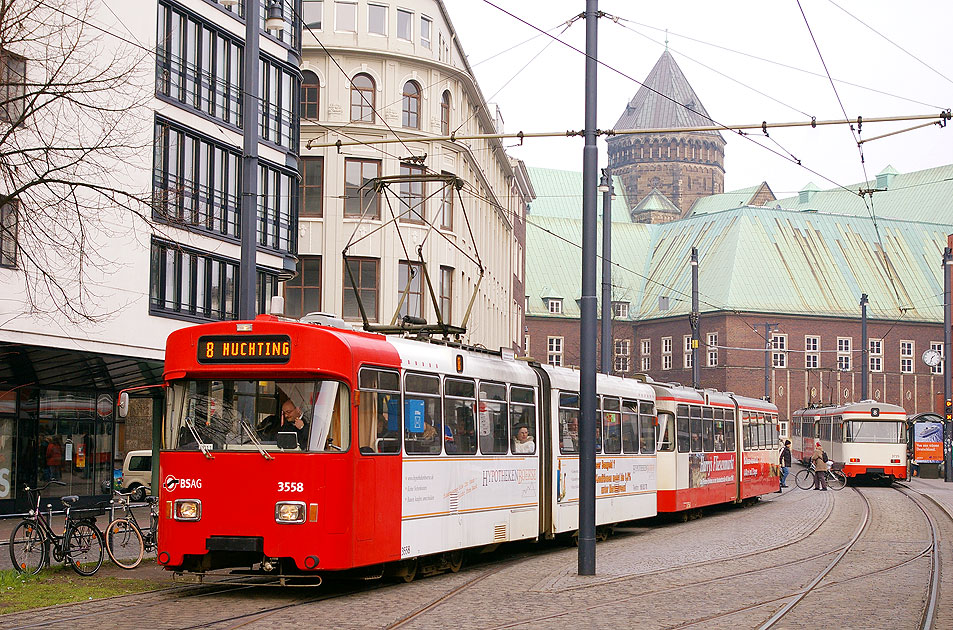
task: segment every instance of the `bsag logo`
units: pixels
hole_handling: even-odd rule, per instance
[[[174,491],[179,484],[179,480],[168,474],[164,481],[164,486],[167,491]]]
[[[163,483],[165,489],[170,492],[174,491],[176,488],[185,489],[202,489],[202,479],[196,479],[186,478],[178,479],[168,474]]]

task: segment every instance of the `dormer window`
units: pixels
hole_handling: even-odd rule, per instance
[[[552,314],[561,314],[563,311],[563,303],[562,299],[557,299],[551,298],[548,300],[549,312]]]
[[[612,302],[612,313],[614,318],[619,319],[628,319],[629,315],[629,302]]]

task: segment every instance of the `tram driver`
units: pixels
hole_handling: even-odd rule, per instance
[[[308,441],[309,425],[303,413],[297,403],[291,398],[282,395],[280,418],[275,415],[268,416],[258,427],[259,437],[264,441],[276,441],[278,433],[294,432],[296,435],[299,448],[306,448]]]

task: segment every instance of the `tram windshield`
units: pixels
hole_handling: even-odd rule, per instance
[[[175,450],[287,450],[321,452],[342,452],[349,448],[349,391],[344,384],[336,381],[320,380],[185,380],[173,382],[167,390],[165,420],[163,430],[163,448]]]
[[[844,442],[886,443],[903,443],[904,437],[903,423],[899,422],[867,421],[845,421]]]

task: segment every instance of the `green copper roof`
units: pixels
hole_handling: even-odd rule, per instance
[[[677,215],[681,214],[680,209],[676,206],[655,187],[649,193],[632,208],[632,213],[651,211],[655,211],[664,212]]]
[[[530,217],[547,217],[582,218],[582,172],[539,168],[527,168],[534,188],[538,193],[536,198],[530,203]],[[613,221],[629,221],[629,213],[622,183],[617,177],[613,177],[613,187],[615,195],[611,208]],[[601,194],[598,213],[601,219],[602,212]]]

